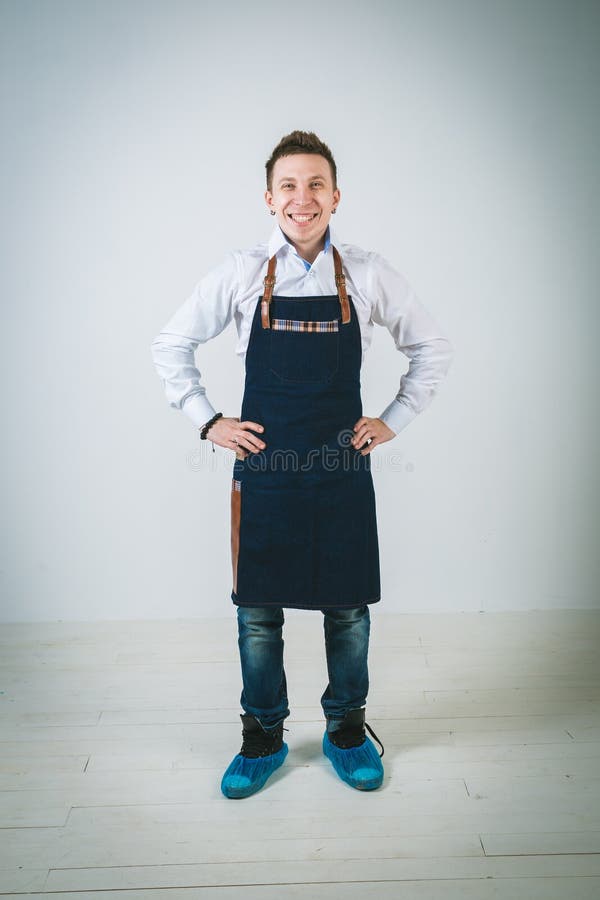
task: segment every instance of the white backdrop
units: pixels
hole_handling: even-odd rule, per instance
[[[3,207],[4,521],[1,616],[5,620],[155,618],[224,615],[234,611],[230,599],[229,504],[232,452],[206,449],[184,414],[169,408],[151,360],[151,341],[205,272],[229,250],[267,238],[273,224],[263,204],[264,162],[281,136],[294,128],[316,131],[331,147],[338,163],[342,202],[334,224],[341,239],[381,252],[403,273],[446,331],[457,351],[449,376],[429,408],[372,458],[377,495],[383,587],[382,611],[484,610],[595,606],[599,579],[596,534],[598,431],[595,346],[598,332],[599,5],[571,0],[449,0],[275,3],[104,0],[100,2],[2,2]],[[244,378],[233,324],[219,338],[198,349],[198,360],[212,404],[229,415],[238,415]],[[377,330],[363,369],[364,414],[376,415],[391,401],[407,363],[383,328]]]

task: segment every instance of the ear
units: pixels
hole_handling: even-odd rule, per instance
[[[272,193],[268,190],[266,190],[264,196],[266,204],[270,211],[273,207],[273,200]]]
[[[341,196],[341,194],[340,190],[336,188],[336,189],[333,193],[333,197],[336,208],[339,204]]]

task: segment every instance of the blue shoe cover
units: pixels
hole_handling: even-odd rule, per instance
[[[221,789],[224,795],[229,798],[241,798],[249,796],[259,790],[275,770],[283,764],[288,752],[288,746],[284,741],[281,748],[275,753],[262,757],[252,758],[236,754],[223,776],[221,783]]]
[[[378,752],[369,737],[365,737],[365,741],[358,747],[353,747],[345,749],[338,747],[330,741],[326,730],[323,739],[323,752],[330,760],[336,772],[340,778],[351,786],[360,790],[373,790],[381,786],[383,780],[384,770]]]

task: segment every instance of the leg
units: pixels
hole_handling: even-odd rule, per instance
[[[350,609],[323,609],[325,642],[329,682],[321,698],[322,707],[326,717],[334,720],[341,720],[349,710],[365,706],[369,687],[368,664],[368,652],[370,629],[370,609],[366,606]]]
[[[283,665],[283,641],[282,637],[283,611],[281,607],[237,607],[239,642],[243,687],[240,703],[245,712],[241,716],[243,727],[243,745],[227,768],[221,781],[221,790],[227,798],[246,798],[259,790],[276,769],[282,765],[288,753],[288,746],[283,740],[283,721],[289,714],[286,680]]]
[[[375,746],[365,733],[365,725],[380,744],[379,740],[365,720],[365,706],[369,685],[367,658],[370,632],[370,618],[369,609],[367,605],[359,608],[344,610],[337,609],[323,610],[329,684],[322,696],[321,701],[327,723],[323,741],[323,752],[330,760],[338,776],[351,786],[360,790],[373,790],[381,786],[383,779],[383,767]]]
[[[279,607],[245,607],[237,606],[238,637],[243,687],[240,699],[240,703],[246,714],[254,716],[264,728],[270,728],[278,724],[290,714],[288,704],[286,679],[283,661],[283,646],[282,629],[284,621],[283,609]]]

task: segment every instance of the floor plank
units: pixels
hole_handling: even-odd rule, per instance
[[[321,617],[297,611],[286,615],[286,660],[291,712],[284,735],[291,751],[284,765],[255,797],[233,802],[223,798],[218,785],[225,766],[241,744],[240,679],[235,617],[184,622],[6,624],[0,635],[0,675],[6,688],[0,697],[0,892],[5,897],[44,894],[92,900],[203,898],[234,900],[276,897],[334,900],[357,897],[482,900],[596,900],[600,892],[600,615],[592,610],[486,614],[394,615],[376,612],[372,616],[368,721],[385,745],[385,779],[381,790],[363,795],[340,782],[320,748],[324,722],[319,699],[327,681]]]

